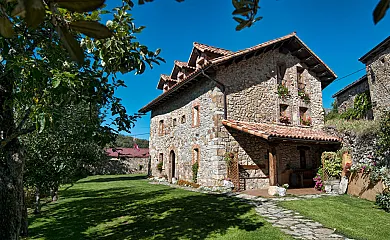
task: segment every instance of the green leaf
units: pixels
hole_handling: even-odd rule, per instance
[[[46,123],[46,119],[44,115],[45,114],[40,114],[38,117],[39,133],[42,133],[45,127]]]
[[[25,17],[26,13],[26,9],[25,8],[24,3],[23,1],[19,1],[18,3],[13,10],[11,14],[13,17],[22,16],[20,17]]]
[[[374,23],[376,24],[385,16],[386,12],[388,9],[390,4],[390,0],[380,0],[380,1],[377,5],[373,13]]]
[[[84,53],[80,46],[78,41],[75,40],[75,39],[69,32],[66,27],[57,27],[57,32],[59,33],[60,37],[61,40],[63,44],[68,51],[72,59],[77,62],[81,64],[84,62]]]
[[[234,10],[232,14],[235,15],[243,15],[243,16],[247,15],[252,12],[252,9],[246,7],[242,7],[244,8],[241,8]]]
[[[53,0],[53,2],[58,3],[58,5],[59,7],[68,9],[68,10],[81,13],[86,12],[93,11],[99,8],[104,4],[105,0]]]
[[[232,3],[235,9],[238,9],[242,7],[242,5],[239,1],[235,0],[232,0]]]
[[[246,20],[243,19],[238,17],[233,17],[233,19],[239,23],[241,23]]]
[[[237,25],[235,29],[237,30],[235,31],[239,31],[246,27],[249,23],[249,22],[245,20],[246,21],[244,21]]]
[[[154,55],[156,56],[160,54],[161,50],[159,47],[155,52]]]
[[[60,85],[61,81],[60,78],[54,78],[52,83],[54,88],[56,88]]]
[[[15,33],[13,29],[13,26],[11,22],[7,17],[3,16],[1,16],[0,19],[0,33],[3,37],[8,38],[9,38],[13,37]]]
[[[108,38],[112,36],[112,32],[105,26],[95,21],[91,21],[79,20],[80,21],[71,22],[69,26],[73,30],[80,32],[90,37],[96,38],[97,39],[101,39]]]
[[[45,17],[45,8],[43,3],[42,0],[24,0],[24,3],[26,12],[25,16],[25,20],[27,23],[28,27],[35,28],[39,27],[37,26],[42,23]]]

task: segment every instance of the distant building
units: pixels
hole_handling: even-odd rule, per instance
[[[136,173],[143,174],[149,174],[150,157],[148,148],[138,148],[140,149],[132,148],[109,148],[105,150],[106,154],[108,158],[106,162],[105,160],[95,171],[96,174],[132,174]]]
[[[322,104],[322,90],[332,82],[336,77],[333,71],[293,33],[255,46],[235,52],[198,43],[194,43],[188,62],[175,61],[171,75],[161,75],[157,88],[162,90],[162,94],[141,109],[141,113],[151,112],[150,148],[152,172],[155,176],[166,175],[169,180],[175,179],[192,180],[193,175],[192,166],[197,162],[199,167],[197,177],[198,181],[201,185],[212,186],[221,185],[224,178],[231,178],[236,188],[241,190],[248,189],[265,188],[271,185],[287,183],[294,187],[313,186],[313,177],[320,164],[320,155],[324,151],[337,149],[340,144],[339,139],[322,131],[324,116]],[[160,173],[156,166],[163,162],[163,171]]]

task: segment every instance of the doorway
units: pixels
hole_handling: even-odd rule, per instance
[[[175,166],[176,166],[175,162],[176,162],[175,156],[175,152],[172,150],[170,153],[171,170],[170,173],[170,181],[172,181],[172,178],[176,178],[175,172],[176,172]]]

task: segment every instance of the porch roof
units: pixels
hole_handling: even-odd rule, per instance
[[[311,128],[307,127],[295,127],[283,125],[275,124],[260,123],[250,122],[237,121],[233,120],[223,120],[222,124],[231,128],[251,134],[265,139],[270,141],[275,140],[305,141],[323,143],[327,143],[338,144],[342,141],[339,138],[320,130],[315,130]]]

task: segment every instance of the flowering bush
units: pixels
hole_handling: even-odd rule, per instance
[[[301,125],[308,126],[310,126],[312,124],[312,120],[311,117],[307,117],[305,118],[301,117],[300,119]]]
[[[324,191],[325,187],[323,181],[323,169],[321,168],[319,168],[318,173],[317,171],[316,177],[313,178],[313,180],[315,183],[315,184],[314,188],[319,191]]]
[[[279,122],[280,121],[282,123],[288,124],[292,123],[290,121],[290,117],[286,116],[280,116]]]
[[[200,186],[199,184],[191,182],[184,180],[178,180],[177,183],[177,185],[189,187],[195,188],[199,188]]]

